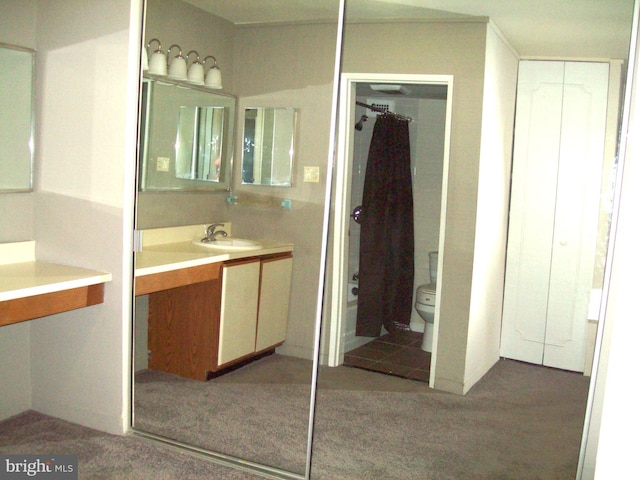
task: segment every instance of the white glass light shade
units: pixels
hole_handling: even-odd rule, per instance
[[[222,87],[221,72],[219,68],[215,65],[206,73],[205,85],[210,88],[217,89],[221,89]]]
[[[172,61],[169,67],[169,71],[168,73],[169,77],[180,80],[187,80],[187,68],[186,61],[183,56],[177,55]]]
[[[195,84],[200,85],[204,85],[204,68],[202,64],[196,61],[189,67],[188,74],[188,81]]]
[[[167,67],[166,58],[164,54],[160,50],[156,50],[151,56],[149,60],[149,73],[160,75],[167,75]]]
[[[169,63],[169,69],[168,76],[175,79],[180,80],[187,80],[187,65],[186,60],[182,54],[182,48],[178,45],[172,45],[168,50],[167,56],[170,57],[172,49],[177,48],[179,52]]]
[[[144,71],[148,71],[149,69],[149,64],[147,50],[143,48],[142,51],[142,70]]]
[[[158,44],[157,49],[151,54],[149,59],[146,50],[143,59],[143,70],[145,64],[144,60],[148,58],[147,67],[148,71],[153,74],[160,75],[167,75],[167,64],[165,55],[162,49],[162,46],[159,40],[154,38],[147,43],[147,48],[151,48],[151,45],[155,42]]]

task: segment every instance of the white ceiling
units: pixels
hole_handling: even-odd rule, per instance
[[[384,19],[448,19],[467,16],[488,17],[502,32],[519,54],[524,57],[566,58],[585,59],[627,58],[634,0],[346,0],[347,10],[346,21]],[[186,0],[185,1],[237,24],[330,20],[337,19],[339,0]]]

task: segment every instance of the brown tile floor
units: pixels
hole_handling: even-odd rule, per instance
[[[387,334],[355,349],[345,353],[344,365],[420,381],[428,382],[431,358],[431,354],[420,349],[423,334],[419,332],[397,332],[393,334]]]

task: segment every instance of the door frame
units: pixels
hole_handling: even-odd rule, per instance
[[[342,365],[344,358],[344,342],[347,308],[349,221],[352,169],[352,164],[355,118],[356,83],[387,83],[447,85],[447,98],[445,124],[440,226],[439,233],[439,245],[440,259],[443,255],[445,243],[446,207],[452,116],[453,75],[405,74],[387,73],[383,74],[363,73],[342,73],[340,81],[340,97],[334,185],[332,234],[331,247],[332,264],[329,291],[330,295],[330,315],[327,322],[328,326],[326,364],[331,367]],[[430,377],[430,385],[433,385],[437,361],[437,341],[441,295],[438,294],[435,308],[434,331]],[[438,291],[441,285],[442,269],[438,269]]]

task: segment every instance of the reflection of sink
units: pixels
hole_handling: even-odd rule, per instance
[[[230,237],[232,238],[222,238],[209,242],[204,242],[201,240],[194,240],[193,244],[204,247],[213,249],[230,250],[239,251],[261,249],[261,243],[252,240]]]

